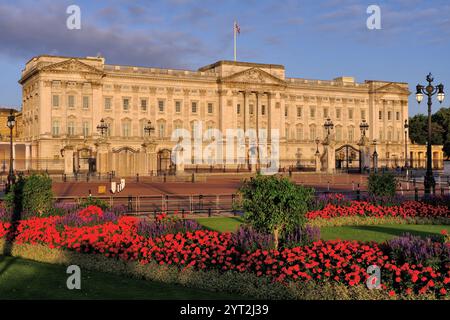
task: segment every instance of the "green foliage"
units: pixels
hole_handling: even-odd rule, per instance
[[[51,209],[53,201],[52,183],[51,178],[47,175],[39,175],[33,174],[25,179],[25,184],[23,190],[23,199],[22,203],[23,207],[23,211],[32,213],[36,213],[36,215],[43,215],[47,211]]]
[[[376,173],[372,173],[368,179],[368,191],[370,196],[377,197],[395,197],[397,182],[394,175],[390,173],[386,173],[380,174]]]
[[[22,205],[23,199],[23,191],[25,183],[25,179],[20,174],[15,184],[11,188],[9,192],[5,195],[4,199],[4,203],[5,207],[8,211],[13,213],[13,220],[15,216],[19,221],[23,209]]]
[[[312,200],[314,191],[313,189],[295,185],[287,177],[257,175],[255,178],[245,181],[239,190],[241,198],[241,206],[244,212],[244,218],[245,222],[251,224],[257,231],[273,233],[276,247],[278,245],[279,233],[292,231],[294,227],[304,225],[306,221],[305,215],[308,210],[308,204]]]
[[[409,136],[412,142],[418,144],[426,144],[428,137],[428,117],[422,114],[417,114],[409,119]],[[432,132],[431,143],[434,145],[440,145],[444,143],[445,137],[445,131],[440,122],[433,121],[432,117]]]
[[[105,201],[98,198],[92,197],[88,197],[80,200],[80,206],[81,208],[85,208],[92,205],[95,206],[99,207],[103,210],[110,208],[109,204]]]

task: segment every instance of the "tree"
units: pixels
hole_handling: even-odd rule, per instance
[[[278,176],[266,176],[259,175],[244,182],[239,191],[241,198],[241,205],[244,212],[244,220],[255,228],[258,232],[268,232],[273,234],[274,238],[275,248],[278,248],[279,238],[280,233],[292,231],[296,226],[303,226],[306,221],[305,215],[308,209],[308,204],[312,199],[314,191],[312,188],[308,188],[296,185],[287,178]]]
[[[416,144],[426,144],[428,137],[428,117],[422,114],[417,114],[409,119],[409,136],[412,142]],[[443,134],[444,136],[445,131],[441,125],[436,122],[432,122],[432,134],[431,143],[434,145],[442,145],[444,142]]]
[[[450,108],[442,108],[436,112],[432,117],[432,121],[437,123],[441,126],[443,130],[442,135],[442,140],[444,145],[443,150],[448,160],[450,156]]]

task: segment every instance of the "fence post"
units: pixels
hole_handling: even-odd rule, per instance
[[[211,217],[211,208],[208,208],[208,217]]]
[[[436,195],[436,185],[434,184],[432,184],[432,189],[433,195]]]
[[[216,211],[218,215],[220,211],[220,205],[219,207],[220,199],[219,195],[216,195]]]
[[[231,207],[233,214],[233,216],[236,216],[235,203],[235,194],[232,194],[232,200]]]
[[[164,173],[163,176],[163,182],[166,183],[166,173]]]
[[[87,173],[86,176],[86,182],[89,182],[89,173]]]
[[[439,188],[441,189],[441,196],[444,196],[444,188],[443,187]]]
[[[139,173],[137,173],[136,176],[136,182],[139,182]]]
[[[155,208],[154,211],[154,220],[156,220],[156,214],[157,216],[156,210]]]
[[[63,177],[63,182],[67,182],[67,176],[64,172]]]
[[[192,177],[191,180],[192,178],[192,183],[195,183],[195,173],[192,173]]]
[[[357,187],[357,200],[360,201],[360,185],[358,182]]]
[[[184,220],[185,216],[185,210],[183,207],[182,212],[182,217]]]
[[[168,215],[169,209],[169,195],[165,195],[165,206],[166,212]]]
[[[199,197],[199,210],[200,212],[203,208],[203,203],[202,198],[203,200],[203,195],[200,194]]]
[[[130,194],[128,197],[128,212],[132,212],[133,206],[132,201],[132,197]]]
[[[419,188],[415,187],[415,201],[418,201],[419,199],[418,193],[418,189]]]

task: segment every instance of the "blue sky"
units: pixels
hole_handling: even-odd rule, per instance
[[[39,0],[32,1],[18,0],[12,1],[0,0],[0,105],[15,106],[20,105],[21,90],[17,81],[26,61],[35,55],[48,54],[83,56],[102,54],[108,63],[116,64],[195,69],[218,60],[233,59],[233,20],[237,19],[242,31],[238,39],[238,60],[244,61],[283,64],[286,68],[287,76],[326,80],[341,76],[354,76],[357,81],[372,80],[382,80],[408,82],[412,91],[418,82],[425,83],[425,75],[432,71],[437,82],[442,82],[448,89],[449,97],[444,105],[450,106],[450,1],[446,0],[425,1],[419,0],[362,1],[348,0],[283,1],[255,0],[167,0],[129,1],[125,0],[91,1]],[[76,3],[81,9],[81,30],[67,30],[66,25],[66,7]],[[382,30],[370,30],[366,28],[367,7],[373,4],[380,6]],[[412,94],[410,101],[410,113],[424,112],[426,106],[418,106]]]

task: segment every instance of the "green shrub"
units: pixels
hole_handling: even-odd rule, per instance
[[[241,197],[240,204],[244,212],[244,218],[245,222],[251,225],[259,232],[268,232],[273,234],[275,247],[278,248],[279,236],[284,232],[288,232],[299,226],[303,226],[306,221],[305,215],[308,210],[308,204],[312,201],[314,189],[296,185],[287,178],[279,176],[266,176],[258,175],[244,182],[239,191]]]
[[[99,207],[103,210],[110,208],[109,204],[105,201],[98,198],[92,197],[88,197],[80,200],[80,206],[81,208],[85,208],[92,205],[95,206]]]
[[[397,182],[394,175],[389,173],[378,174],[374,173],[369,176],[368,181],[368,191],[370,196],[377,197],[395,197]]]
[[[24,212],[36,213],[36,215],[40,215],[45,214],[45,212],[51,209],[53,201],[52,183],[51,178],[47,175],[38,175],[34,174],[25,179],[25,184],[23,190],[23,199],[22,203]]]
[[[26,213],[38,216],[44,216],[52,207],[53,200],[52,181],[48,175],[40,175],[34,174],[28,177],[19,176],[18,180],[12,187],[9,193],[5,197],[5,207],[10,210],[12,210],[16,213]]]

